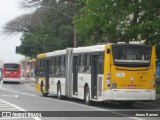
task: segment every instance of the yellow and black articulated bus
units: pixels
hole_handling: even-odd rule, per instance
[[[155,47],[153,46],[134,44],[114,44],[108,43],[104,45],[99,45],[83,47],[73,48],[68,48],[63,50],[59,50],[47,53],[39,54],[37,56],[37,72],[36,87],[36,91],[42,92],[42,96],[46,96],[49,94],[57,94],[58,99],[62,99],[62,95],[71,98],[76,98],[84,100],[88,106],[92,101],[114,101],[123,104],[131,105],[138,101],[151,101],[156,99],[156,79],[155,75],[156,63]]]

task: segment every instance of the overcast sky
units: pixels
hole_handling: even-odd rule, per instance
[[[21,34],[13,35],[10,36],[6,35],[0,33],[0,61],[7,62],[19,62],[20,59],[24,58],[24,56],[16,54],[15,51],[15,47],[20,45],[21,44],[20,39]],[[22,10],[18,8],[18,0],[1,0],[0,3],[0,31],[1,31],[3,26],[9,21],[15,18],[15,17],[20,15],[21,13],[22,15]]]

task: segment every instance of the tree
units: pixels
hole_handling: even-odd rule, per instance
[[[73,1],[67,1],[67,2],[63,0],[55,1],[57,0],[28,0],[26,1],[22,1],[21,5],[24,5],[21,7],[29,8],[33,8],[34,10],[33,12],[25,15],[20,16],[9,22],[8,22],[4,28],[4,32],[9,34],[22,32],[23,34],[21,38],[21,44],[19,47],[21,54],[31,57],[35,57],[38,54],[44,52],[48,52],[59,49],[64,49],[67,47],[72,47],[73,45],[73,36],[74,31],[73,30],[74,26],[72,22],[73,21],[74,11],[74,6],[72,2]]]
[[[43,9],[45,8],[45,11],[43,15],[40,20],[39,24],[37,24],[37,27],[32,26],[35,28],[33,31],[24,33],[22,39],[21,37],[22,44],[20,45],[21,53],[25,55],[35,57],[37,54],[45,52],[48,52],[59,49],[64,49],[67,47],[72,47],[73,45],[73,26],[72,22],[73,18],[72,17],[73,13],[72,10],[74,8],[69,7],[70,5],[63,2],[61,3],[53,3],[49,5],[51,6],[43,7]],[[61,11],[57,10],[60,9]],[[29,45],[30,43],[30,47]]]
[[[41,7],[42,4],[44,0],[19,0],[20,8],[21,8],[25,9],[23,8],[28,9]]]
[[[19,32],[23,33],[27,32],[28,34],[28,32],[31,33],[37,29],[38,25],[40,25],[43,17],[46,13],[46,11],[49,9],[45,8],[38,8],[35,12],[26,14],[24,14],[15,18],[7,23],[3,28],[3,33],[8,34],[21,33]]]
[[[84,0],[82,1],[86,3],[86,6],[81,9],[81,13],[80,17],[76,17],[75,22],[77,29],[78,33],[83,40],[85,44],[94,44],[98,42],[103,42],[107,35],[111,42],[126,41],[126,42],[136,40],[145,40],[147,44],[152,43],[150,44],[154,45],[158,39],[160,32],[159,33],[160,27],[160,18],[159,20],[160,14],[160,1],[158,0],[153,0],[155,1],[149,0],[106,0]]]

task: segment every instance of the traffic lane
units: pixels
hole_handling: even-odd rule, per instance
[[[160,110],[160,105],[158,104],[154,104],[146,102],[139,102],[133,105],[133,107],[127,107],[119,106],[118,104],[109,102],[103,103],[105,102],[97,102],[93,104],[93,106],[100,109],[113,110],[117,111],[122,110],[134,110],[132,111],[141,110]],[[22,84],[5,84],[1,87],[8,89],[12,91],[14,91],[26,94],[26,95],[29,94],[31,96],[32,95],[41,97],[41,93],[35,92],[35,88],[28,86],[30,85]],[[74,99],[65,98],[63,101],[71,102],[76,104],[80,104],[86,106],[82,100]],[[57,96],[53,95],[49,95],[46,99],[57,100]]]
[[[21,112],[22,113],[20,116],[19,112],[22,111],[26,111],[26,110],[17,106],[13,104],[8,102],[1,99],[0,100],[0,120],[2,119],[2,120],[6,119],[10,119],[14,120],[12,119],[17,120],[21,119],[34,120],[42,120],[40,118],[36,117],[32,117],[33,114],[28,114],[27,113],[25,114],[29,116],[28,117],[24,116],[25,115]],[[11,97],[12,96],[7,95],[7,97]],[[17,112],[19,113],[16,113]]]
[[[35,110],[36,105],[35,107],[35,104],[29,104],[35,109],[27,109],[27,111],[33,111],[34,110],[39,111],[39,110],[43,111],[47,110],[46,111],[50,110],[49,111],[56,110],[57,110],[59,109],[55,109],[57,107],[55,106],[53,110],[53,107],[51,110],[45,108],[48,108],[48,105],[44,106],[46,107],[40,106],[44,108],[42,109],[37,108],[39,109],[36,108]],[[118,116],[116,115],[121,116],[128,116],[126,115],[117,113],[119,112],[112,111],[114,112],[110,111],[109,112],[113,114],[112,116]],[[138,118],[132,117],[134,118],[130,117],[127,117],[127,119],[137,119]],[[27,105],[28,107],[28,104],[25,103],[25,106],[22,107],[25,107]],[[10,94],[9,95],[17,96],[17,93],[16,95]],[[79,112],[86,110],[86,108],[84,108],[84,109]],[[68,109],[65,111],[69,110],[73,111],[73,109],[71,110],[72,109]],[[13,99],[11,100],[14,102],[15,102]],[[104,119],[102,117],[99,118]],[[48,119],[50,118],[46,118],[44,119]],[[18,100],[16,99],[15,99],[16,101]],[[49,104],[49,105],[53,106],[50,104]],[[89,111],[91,111],[90,108]],[[72,113],[73,112],[69,113],[72,114]],[[68,115],[67,113],[66,117]],[[108,116],[107,119],[109,119]],[[114,118],[116,119],[118,117]],[[8,93],[3,93],[6,94]],[[148,120],[150,119],[149,117]],[[155,120],[157,119],[152,119]],[[15,98],[17,98],[16,96]],[[84,107],[86,107],[85,105]],[[62,113],[64,113],[63,111]],[[60,119],[62,119],[61,117]],[[45,104],[45,101],[44,102]],[[38,104],[39,106],[39,103]],[[64,109],[63,110],[64,112]],[[73,113],[74,115],[74,112]],[[62,116],[63,118],[63,115]],[[138,117],[139,120],[141,119],[139,119]]]
[[[98,110],[87,106],[83,106],[71,103],[65,103],[64,101],[54,100],[46,98],[43,98],[43,100],[41,96],[41,98],[33,96],[25,95],[13,92],[1,89],[0,88],[0,93],[1,99],[6,100],[4,101],[12,102],[12,103],[17,105],[21,107],[26,109],[28,111],[80,111],[78,112],[85,111],[93,111]],[[51,118],[45,117],[47,118],[43,118],[43,120],[54,119],[61,119],[65,118],[65,120],[68,119],[75,119],[75,118],[79,120],[80,119],[82,119],[81,117],[65,117],[61,116],[56,118],[56,117]],[[99,119],[103,120],[110,119],[109,117],[102,117]],[[98,118],[96,117],[89,117],[89,118],[93,120]],[[8,97],[10,96],[19,96],[17,97]],[[4,96],[4,94],[7,95],[9,96]],[[132,118],[128,118],[126,119],[130,119]],[[84,120],[85,117],[83,117]],[[114,118],[117,119],[117,118],[118,117]],[[68,115],[63,115],[66,116]],[[2,94],[3,92],[3,96]],[[70,114],[72,114],[71,112]],[[112,114],[114,114],[113,112]],[[88,119],[88,116],[87,118]]]
[[[146,109],[147,106],[147,109],[156,109],[154,108],[159,109],[160,107],[160,96],[158,96],[158,99],[154,101],[148,102],[138,102],[135,104],[134,105],[132,108],[134,109],[138,108],[136,109]],[[33,78],[32,79],[22,80],[21,79],[21,83],[22,83],[27,86],[28,86],[34,90],[35,92],[35,82]],[[111,104],[111,107],[114,106],[115,108],[118,107],[112,104],[111,103],[110,105],[110,101],[108,105],[107,103],[107,106],[110,107]],[[94,104],[98,104],[100,103],[96,103]],[[104,106],[103,103],[102,106]],[[101,107],[101,102],[100,105]]]
[[[135,104],[134,105],[132,108],[134,109],[132,110],[137,109],[143,109],[141,110],[146,109],[151,109],[149,110],[154,109],[152,110],[158,109],[156,110],[160,109],[160,103],[159,105],[160,101],[160,97],[158,95],[158,99],[156,101],[148,102],[138,102]],[[35,91],[35,83],[34,79],[28,79],[26,80],[21,80],[21,84],[22,83],[27,86],[31,88]],[[96,101],[95,106],[97,104],[98,106],[102,106],[102,107],[106,106],[111,109],[114,108],[112,109],[116,109],[118,107],[119,110],[119,107],[116,105],[109,102],[107,105],[101,104],[103,103],[98,103]],[[127,107],[124,107],[120,106],[120,108],[124,109]]]
[[[72,99],[71,101],[67,99],[65,100],[58,100],[56,96],[45,97],[41,97],[41,95],[36,95],[25,93],[9,90],[2,88],[0,88],[0,93],[1,99],[8,101],[21,107],[24,108],[29,111],[37,111],[35,110],[42,111],[91,111],[100,110],[105,110],[103,109],[99,109],[94,107],[86,106],[84,103],[83,105],[83,101],[75,100]],[[73,102],[74,101],[76,102]]]
[[[39,95],[39,93],[35,91],[35,87],[33,87],[27,84],[25,84],[22,82],[21,82],[18,84],[14,82],[8,82],[6,83],[1,85],[1,87],[9,90],[14,91],[25,93],[30,93],[35,95]]]
[[[62,101],[57,100],[56,98],[52,96],[45,98],[44,98],[40,96],[30,95],[26,93],[25,94],[20,92],[10,91],[1,89],[0,95],[1,94],[3,93],[3,100],[4,99],[18,105],[23,107],[24,108],[28,111],[86,111],[84,110],[89,111],[102,110],[100,111],[110,110],[106,108],[104,109],[97,108],[84,105],[82,101],[71,99],[71,101],[67,99]],[[14,98],[5,97],[4,94],[6,95],[19,96]],[[128,116],[126,115],[120,114],[122,115],[120,116]],[[118,113],[115,113],[115,117],[117,114]],[[110,105],[112,104],[107,104]],[[120,110],[122,109],[117,109]],[[132,119],[131,117],[130,119]]]

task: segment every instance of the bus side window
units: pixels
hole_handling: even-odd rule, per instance
[[[84,65],[83,61],[84,62],[83,58],[83,54],[80,54],[79,61],[79,73],[83,73],[84,66],[83,63]]]
[[[59,65],[60,61],[59,63],[59,57],[56,57],[55,64],[55,72],[54,70],[55,74],[54,72],[55,76],[59,76],[60,68],[59,70]]]
[[[90,54],[86,54],[85,61],[85,68],[84,66],[85,71],[84,69],[85,73],[89,74],[90,72],[91,74],[91,65],[90,67],[91,63],[90,61],[91,55]]]
[[[54,62],[54,57],[51,58],[50,67],[50,77],[53,77],[54,75],[54,64],[55,60]]]
[[[40,73],[38,74],[42,77],[43,76],[45,76],[44,68],[45,60],[46,59],[41,59],[40,62],[40,69],[39,67]]]
[[[60,76],[64,77],[65,75],[65,56],[62,56],[61,59],[60,72]]]

